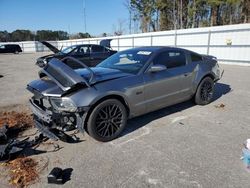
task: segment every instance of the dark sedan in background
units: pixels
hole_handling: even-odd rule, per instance
[[[45,41],[40,42],[48,47],[55,54],[52,54],[38,58],[36,64],[41,67],[44,67],[47,63],[49,61],[53,58],[56,58],[61,60],[66,57],[69,56],[73,57],[81,61],[85,64],[90,67],[94,67],[95,66],[110,56],[116,53],[117,51],[112,50],[110,47],[110,39],[106,40],[100,41],[100,45],[93,44],[89,44],[75,45],[68,47],[63,50],[60,50],[56,48],[56,47]],[[78,64],[74,62],[69,59],[67,59],[63,62],[75,69],[80,68]]]
[[[3,45],[0,45],[0,53],[12,53],[19,54],[17,53],[22,52],[22,50],[20,46],[16,44],[7,44]]]

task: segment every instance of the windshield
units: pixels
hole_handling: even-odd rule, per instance
[[[123,72],[135,74],[139,72],[140,70],[145,64],[150,57],[152,53],[152,51],[148,50],[144,50],[132,49],[130,50],[122,51],[115,54],[111,56],[96,66],[99,67],[114,69],[117,69]]]
[[[74,50],[75,48],[76,50],[77,45],[73,45],[73,46],[68,47],[64,49],[61,51],[63,54],[67,54]]]

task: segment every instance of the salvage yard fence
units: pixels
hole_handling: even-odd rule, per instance
[[[121,50],[142,46],[171,46],[183,48],[187,49],[203,54],[211,55],[217,57],[219,61],[223,62],[240,63],[250,63],[250,24],[239,24],[235,25],[219,26],[213,27],[197,28],[177,30],[155,32],[136,34],[118,36],[108,37],[70,40],[54,41],[48,41],[59,49],[63,49],[67,47],[72,45],[85,44],[99,44],[101,40],[106,39],[112,39],[111,44],[112,49],[120,51]],[[38,41],[27,41],[25,42],[14,42],[20,45],[24,52],[47,52],[50,50]]]

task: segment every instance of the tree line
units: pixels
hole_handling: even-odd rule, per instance
[[[125,34],[126,28],[128,28],[130,33],[157,31],[191,28],[213,26],[234,24],[243,23],[250,23],[250,0],[124,0],[124,4],[129,12],[129,24],[127,24],[122,20],[118,20],[117,25],[113,25],[113,34],[102,33],[102,38],[111,35],[120,35]],[[77,39],[94,37],[87,33],[82,33],[70,34],[64,31],[40,30],[35,32],[28,30],[16,30],[12,32],[0,31],[0,42],[12,42],[25,41],[58,40]]]
[[[49,41],[58,40],[76,39],[85,38],[89,38],[92,36],[88,33],[81,33],[81,32],[74,34],[69,35],[67,32],[63,31],[39,30],[35,32],[33,32],[29,30],[16,30],[10,33],[6,31],[0,31],[0,42],[9,42],[28,41],[41,41],[45,40]]]
[[[138,28],[142,32],[156,31],[167,30],[180,29],[200,27],[213,26],[233,24],[244,23],[250,23],[250,0],[125,0],[125,4],[130,14],[129,31],[135,33]]]

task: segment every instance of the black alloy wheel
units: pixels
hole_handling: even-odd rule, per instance
[[[201,89],[200,96],[203,101],[210,101],[212,99],[213,95],[213,84],[211,82],[207,81],[206,81],[201,85]]]
[[[115,99],[109,99],[104,101],[95,107],[91,114],[89,118],[87,127],[88,129],[89,134],[94,138],[99,141],[103,141],[104,142],[112,140],[118,136],[122,131],[124,128],[126,124],[127,118],[127,113],[125,108],[123,104],[119,101]]]
[[[209,77],[205,77],[201,82],[198,87],[195,95],[195,103],[199,105],[204,105],[208,104],[212,101],[214,93],[214,83],[213,79]]]

